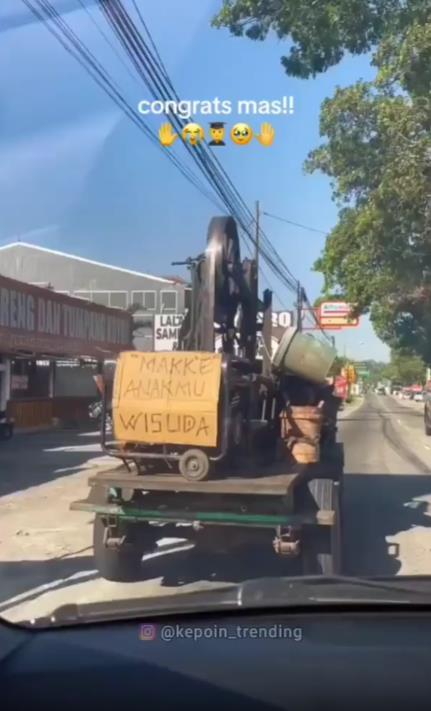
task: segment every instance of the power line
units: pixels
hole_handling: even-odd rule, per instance
[[[124,7],[120,0],[112,0],[108,3],[103,0],[99,0],[99,6],[104,13],[153,97],[165,99],[171,98],[172,93],[179,98],[165,70],[162,77],[158,73],[158,64]],[[232,213],[237,219],[250,239],[254,244],[254,238],[247,226],[244,219],[244,213],[248,217],[251,213],[223,168],[205,145],[197,147],[186,146],[195,162],[199,163],[204,174]],[[262,241],[265,245],[262,249],[263,256],[274,274],[286,285],[293,290],[297,290],[297,281],[275,250],[269,240],[262,230]],[[181,129],[185,121],[169,115],[168,119],[172,126]],[[143,57],[139,55],[139,50],[143,52]],[[147,33],[151,36],[147,28]]]
[[[176,166],[189,181],[208,199],[219,206],[219,201],[207,192],[196,176],[177,159],[174,154],[162,148],[157,137],[128,103],[102,66],[55,10],[49,0],[34,0],[43,11],[39,12],[29,0],[22,0],[47,27],[69,53],[74,56],[119,107]],[[98,4],[140,77],[144,82],[154,98],[170,98],[174,95],[179,98],[164,66],[156,45],[137,5],[133,3],[151,45],[147,44],[122,4],[121,0],[99,0]],[[255,222],[255,218],[223,167],[205,143],[201,146],[192,147],[184,141],[185,148],[219,198],[237,220],[245,238],[255,246],[257,240],[251,228]],[[260,254],[275,277],[294,292],[298,291],[299,283],[283,261],[264,231],[259,227]],[[180,132],[186,120],[175,115],[168,120]],[[60,32],[60,36],[49,24],[45,18],[50,18]]]
[[[22,0],[35,17],[42,22],[63,47],[87,72],[123,112],[151,141],[177,168],[190,183],[207,199],[220,208],[220,204],[206,189],[188,168],[182,165],[175,155],[163,149],[156,134],[150,129],[123,96],[110,75],[59,14],[48,0]],[[50,20],[57,29],[51,26],[48,20]]]
[[[264,215],[272,218],[286,223],[306,230],[326,235],[329,233],[319,229],[304,225],[276,215],[267,212],[263,212]]]

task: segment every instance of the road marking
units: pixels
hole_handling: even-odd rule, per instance
[[[430,450],[431,449],[428,445],[424,445],[425,449]]]
[[[5,600],[0,603],[0,609],[3,611],[15,603],[24,601],[25,602],[29,595],[35,595],[42,594],[52,589],[53,589],[66,582],[82,579],[99,574],[97,570],[91,570],[89,571],[79,571],[65,578],[60,578],[56,580],[30,589],[20,594],[14,596]]]

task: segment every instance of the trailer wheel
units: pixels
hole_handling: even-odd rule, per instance
[[[331,510],[335,511],[335,523],[330,526],[319,525],[307,527],[304,533],[303,548],[303,573],[309,575],[335,575],[340,573],[341,567],[341,497],[340,482],[329,479],[315,479],[308,482],[308,488],[317,509]]]
[[[204,480],[208,477],[210,470],[210,462],[206,453],[198,449],[190,449],[183,453],[179,461],[179,468],[180,472],[185,479],[191,481],[200,481]]]
[[[131,582],[140,580],[142,571],[142,558],[145,552],[150,552],[153,548],[159,535],[148,523],[136,524],[117,520],[115,527],[108,530],[108,517],[103,514],[96,514],[93,527],[93,548],[96,567],[102,577],[107,580],[115,582]],[[104,491],[94,491],[93,499],[100,503],[106,503],[108,497]],[[111,534],[118,540],[118,545],[114,546],[107,544]]]

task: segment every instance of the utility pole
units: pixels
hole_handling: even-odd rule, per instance
[[[260,205],[259,201],[256,201],[256,233],[255,252],[256,272],[257,276],[259,272],[259,261],[260,239]]]
[[[297,330],[302,332],[302,318],[303,304],[304,292],[301,284],[298,282],[297,293]]]

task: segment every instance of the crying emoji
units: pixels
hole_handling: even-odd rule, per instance
[[[184,141],[194,146],[198,145],[205,139],[204,130],[198,123],[187,123],[182,132],[182,137]]]

